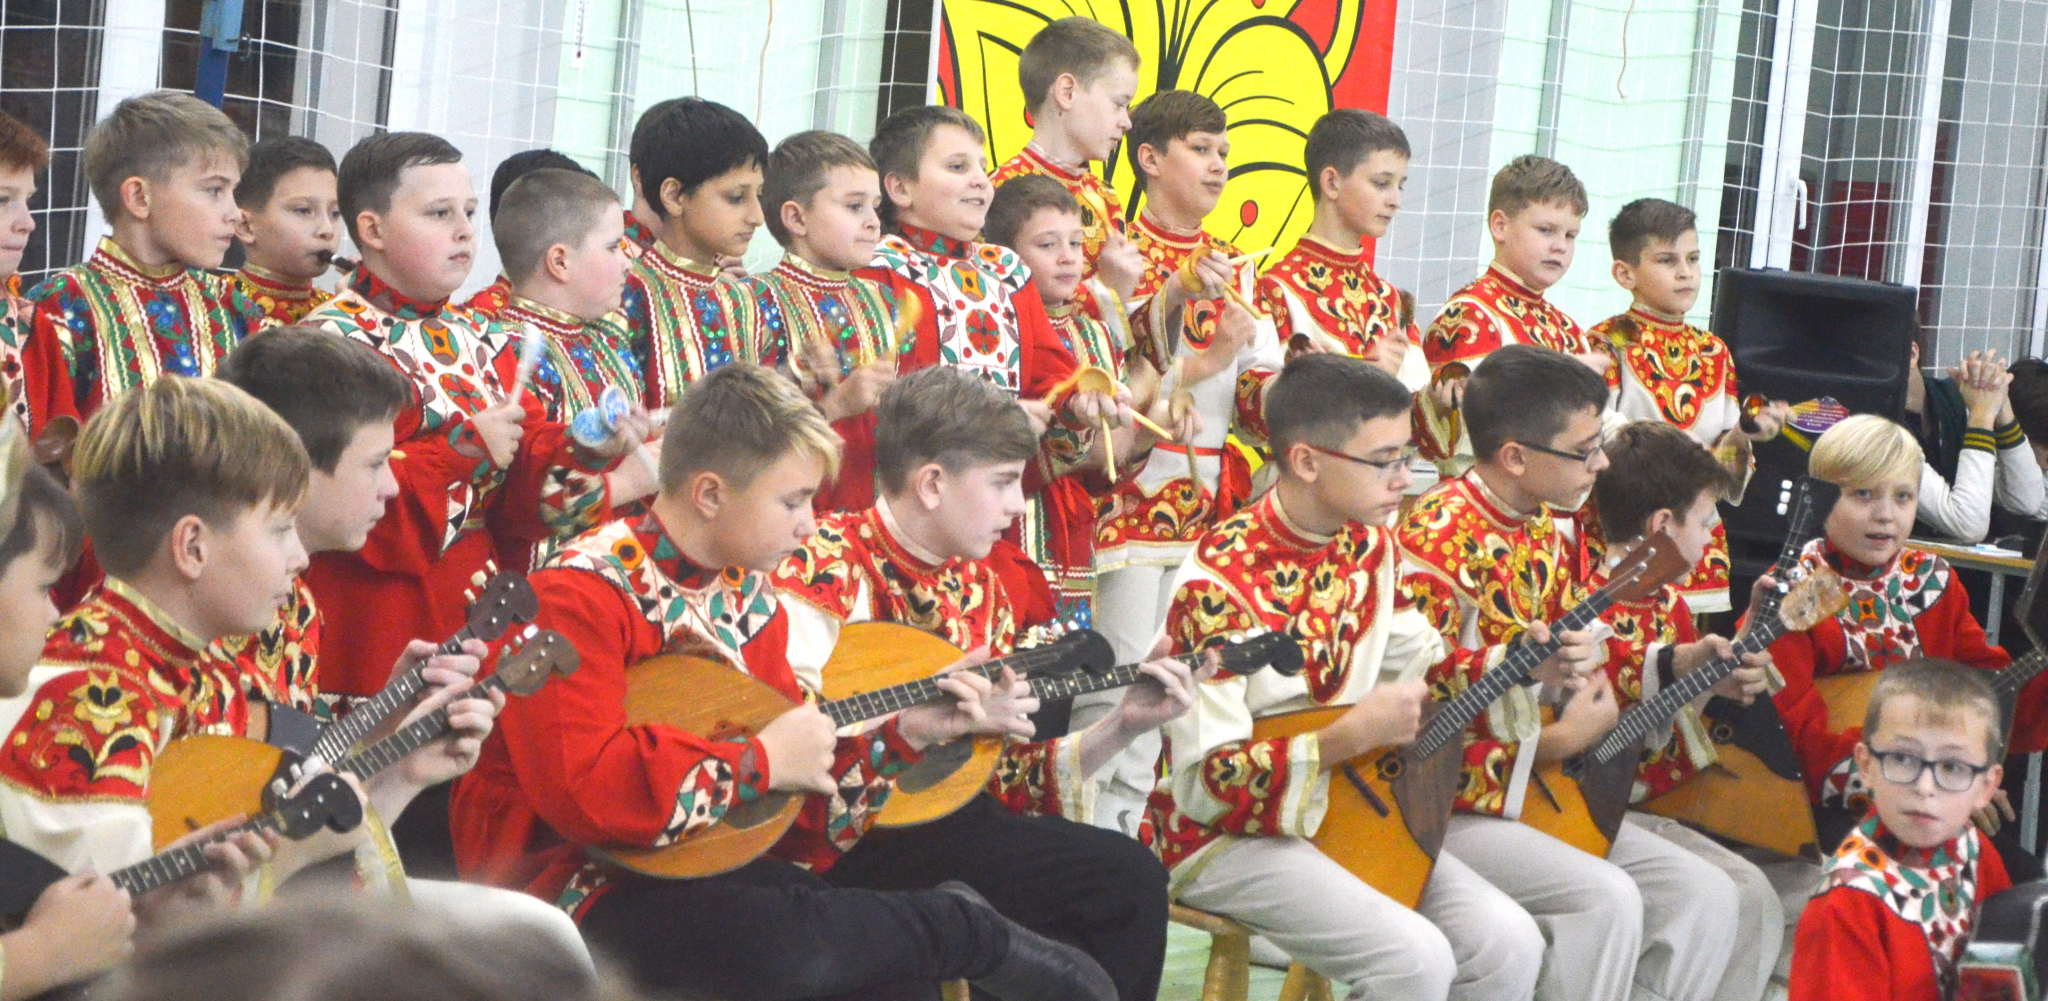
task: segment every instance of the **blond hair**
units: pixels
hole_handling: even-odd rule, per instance
[[[693,473],[710,471],[743,490],[760,472],[794,450],[823,462],[828,478],[838,473],[842,441],[823,416],[791,381],[760,365],[734,362],[716,370],[689,386],[671,413],[669,433],[663,436],[659,468],[662,490],[679,489]]]
[[[1810,475],[1841,487],[1869,487],[1892,482],[1918,482],[1923,459],[1921,446],[1904,427],[1876,415],[1862,414],[1849,417],[1829,428],[1813,445],[1809,466]]]
[[[121,200],[120,187],[132,176],[163,182],[174,169],[217,155],[230,156],[241,170],[248,165],[249,138],[222,111],[188,94],[159,89],[125,99],[104,119],[93,126],[85,141],[83,152],[84,174],[107,219],[116,219]]]
[[[311,466],[297,433],[281,418],[248,393],[224,381],[165,375],[152,383],[129,389],[89,419],[75,445],[72,474],[87,530],[99,562],[113,575],[143,570],[173,525],[193,514],[218,526],[261,504],[294,509],[304,500]]]
[[[1509,162],[1492,179],[1489,195],[1488,214],[1499,211],[1511,218],[1533,204],[1554,204],[1566,206],[1582,218],[1589,210],[1588,195],[1583,184],[1567,166],[1558,161],[1527,153]]]

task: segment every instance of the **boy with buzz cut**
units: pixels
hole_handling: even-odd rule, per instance
[[[1022,633],[1022,616],[1003,576],[983,562],[1024,509],[1023,475],[1039,444],[1031,422],[1014,400],[972,373],[945,365],[902,377],[883,394],[876,421],[878,500],[868,510],[830,513],[772,577],[785,597],[791,666],[801,678],[822,678],[846,624],[876,621],[902,623],[933,633],[957,647],[1001,657],[1012,653]],[[1147,679],[1125,690],[1115,710],[1087,728],[1055,740],[1008,746],[986,791],[944,818],[863,839],[885,798],[814,815],[805,862],[835,885],[897,891],[960,880],[1034,931],[1078,945],[1102,965],[1124,1001],[1152,1001],[1158,990],[1165,945],[1165,873],[1144,846],[1121,834],[1074,822],[1092,815],[1093,774],[1132,742],[1192,705],[1195,690],[1187,667],[1154,651],[1142,656]],[[1028,738],[1033,731],[1028,719],[1012,732]],[[1039,700],[1025,696],[1016,701],[1031,712]]]
[[[1563,697],[1554,722],[1544,722],[1536,687],[1516,686],[1471,723],[1464,734],[1464,777],[1443,847],[1528,910],[1550,943],[1536,997],[1619,1001],[1635,992],[1663,998],[1707,998],[1728,965],[1735,934],[1735,890],[1722,871],[1641,827],[1623,824],[1606,859],[1594,857],[1519,821],[1535,769],[1585,751],[1615,723],[1617,710],[1611,684],[1594,656],[1542,681]],[[1422,496],[1400,523],[1398,536],[1408,566],[1404,589],[1448,645],[1484,653],[1471,659],[1447,659],[1428,672],[1434,698],[1449,699],[1479,681],[1511,644],[1536,624],[1558,620],[1587,594],[1578,576],[1587,558],[1560,527],[1558,513],[1579,510],[1607,463],[1602,447],[1602,417],[1609,389],[1599,375],[1572,357],[1532,345],[1510,344],[1495,349],[1474,371],[1460,403],[1479,461],[1461,476],[1443,481]]]
[[[330,623],[322,685],[341,696],[374,694],[400,650],[412,639],[448,637],[464,622],[465,594],[496,572],[501,545],[521,549],[556,535],[567,536],[610,516],[606,477],[625,442],[608,442],[596,453],[574,443],[561,423],[544,420],[541,403],[530,394],[511,400],[519,347],[504,332],[447,299],[466,278],[473,254],[475,194],[459,151],[438,136],[393,131],[365,138],[344,156],[337,179],[344,220],[363,258],[345,290],[307,316],[306,322],[371,346],[410,379],[416,398],[397,419],[399,499],[358,551],[320,553],[306,576]]]
[[[1730,503],[1739,502],[1755,465],[1742,441],[1761,442],[1776,437],[1789,408],[1778,402],[1747,414],[1737,390],[1732,354],[1719,338],[1686,322],[1685,317],[1697,300],[1702,275],[1695,216],[1690,209],[1662,199],[1644,198],[1625,205],[1609,224],[1614,281],[1634,297],[1629,311],[1595,325],[1587,334],[1594,344],[1612,345],[1619,362],[1615,408],[1626,419],[1666,421],[1725,458],[1731,479]],[[1698,566],[1679,587],[1692,611],[1699,613],[1727,612],[1729,567],[1725,531],[1716,516],[1712,523],[1712,538]]]
[[[518,180],[538,170],[555,169],[594,175],[574,159],[551,149],[542,148],[514,153],[499,163],[492,176],[487,205],[487,214],[495,242],[499,231],[499,211],[505,194]],[[463,306],[475,312],[495,319],[512,297],[514,282],[508,271],[501,271],[494,281],[465,300]],[[620,246],[623,254],[627,241],[624,236],[622,223]]]
[[[1789,988],[1790,1001],[1937,1001],[1955,996],[1958,968],[1984,900],[2012,886],[2000,854],[1971,819],[1992,807],[2003,777],[2001,762],[2007,752],[2000,701],[1984,674],[1948,660],[1913,658],[1887,669],[1870,694],[1861,735],[1852,748],[1856,767],[1875,807],[1825,863],[1819,886],[1800,918],[1793,948]]]
[[[1446,643],[1399,591],[1401,551],[1387,523],[1408,485],[1411,395],[1397,380],[1357,358],[1318,353],[1296,357],[1273,382],[1266,413],[1279,479],[1258,501],[1210,529],[1179,572],[1164,634],[1182,650],[1244,633],[1282,631],[1301,644],[1307,665],[1296,677],[1220,674],[1206,682],[1194,711],[1165,725],[1164,781],[1151,798],[1149,827],[1181,903],[1237,920],[1354,996],[1526,1000],[1536,983],[1545,943],[1529,914],[1448,852],[1440,855],[1417,910],[1412,912],[1350,874],[1308,841],[1322,831],[1332,769],[1375,748],[1408,743],[1417,736],[1426,674],[1441,661],[1469,661],[1478,655]],[[1326,706],[1351,707],[1320,733],[1254,742],[1253,726],[1262,717]],[[1545,672],[1591,653],[1591,638],[1580,636]]]
[[[1542,296],[1568,272],[1588,203],[1585,187],[1565,164],[1532,154],[1514,158],[1494,176],[1489,193],[1488,226],[1496,253],[1486,272],[1449,299],[1421,341],[1435,391],[1418,397],[1421,452],[1449,476],[1459,475],[1475,461],[1468,427],[1463,427],[1457,405],[1458,386],[1489,353],[1507,344],[1528,344],[1574,355],[1613,385],[1612,358],[1606,347],[1589,338],[1574,321]]]
[[[33,327],[34,305],[22,296],[19,269],[21,259],[36,224],[28,205],[37,188],[36,177],[49,163],[48,143],[39,134],[14,118],[0,112],[0,385],[8,394],[9,408],[25,430],[41,430],[31,410],[22,355]]]
[[[881,235],[878,208],[881,197],[878,174],[866,149],[844,135],[818,130],[794,134],[776,146],[766,161],[761,198],[768,229],[786,251],[775,269],[750,279],[749,286],[760,306],[774,363],[790,371],[847,444],[839,473],[817,496],[820,512],[863,506],[873,479],[874,403],[896,374],[897,357],[909,344],[896,342],[894,305],[889,294],[875,282],[851,273],[871,263]]]
[[[1014,178],[1037,174],[1054,179],[1072,195],[1079,206],[1084,235],[1084,275],[1074,298],[1076,308],[1123,335],[1126,325],[1124,310],[1144,266],[1141,258],[1124,234],[1124,211],[1116,192],[1090,169],[1094,163],[1108,163],[1131,125],[1130,106],[1137,92],[1141,56],[1127,37],[1090,17],[1072,16],[1052,21],[1034,35],[1019,56],[1018,77],[1034,132],[1024,148],[994,171],[990,182],[999,187]]]
[[[232,196],[248,156],[248,140],[224,113],[188,94],[156,90],[125,99],[87,135],[83,158],[85,176],[112,230],[84,263],[55,273],[28,294],[36,310],[23,360],[29,409],[41,423],[62,414],[84,420],[121,392],[165,374],[207,376],[242,337],[263,323],[261,312],[228,280],[210,272],[220,266],[242,216]]]
[[[635,190],[643,195],[658,219],[658,241],[634,262],[623,301],[645,387],[644,404],[651,410],[669,407],[688,383],[732,361],[773,361],[759,304],[721,269],[720,258],[740,258],[764,219],[759,197],[769,147],[755,126],[733,109],[694,96],[659,102],[641,115],[631,139],[630,160]]]
[[[288,136],[262,140],[249,149],[249,163],[234,191],[242,215],[235,229],[246,255],[244,266],[230,274],[233,281],[271,323],[294,324],[332,295],[313,283],[326,274],[340,245],[341,213],[336,190],[336,163],[328,148],[309,138]]]
[[[1028,729],[1027,702],[971,673],[941,679],[942,698],[907,709],[878,726],[842,738],[814,703],[820,678],[792,665],[793,620],[767,574],[814,531],[811,497],[836,460],[839,443],[822,416],[788,380],[760,366],[732,364],[685,389],[672,420],[693,432],[663,438],[661,490],[643,517],[609,523],[566,544],[529,578],[540,600],[536,625],[561,631],[581,654],[579,670],[510,705],[475,771],[456,788],[450,818],[464,875],[523,888],[574,915],[588,941],[622,959],[645,987],[661,992],[737,999],[937,997],[937,981],[964,978],[1005,1001],[1114,1000],[1115,991],[1087,956],[1010,923],[964,884],[893,893],[833,888],[809,865],[828,832],[824,817],[866,813],[886,797],[894,778],[936,744],[971,733]],[[661,724],[628,725],[625,700],[628,669],[646,658],[680,650],[715,659],[788,697],[793,707],[752,735],[695,734]],[[667,847],[711,830],[735,807],[774,791],[809,795],[797,826],[764,857],[719,875],[684,881],[647,877],[604,862],[587,848],[612,844]]]
[[[1304,161],[1315,212],[1310,228],[1288,253],[1268,266],[1259,283],[1261,303],[1273,318],[1282,343],[1293,344],[1298,336],[1317,349],[1363,358],[1399,378],[1414,391],[1423,388],[1429,371],[1419,348],[1420,334],[1414,324],[1414,299],[1376,274],[1361,243],[1384,238],[1400,205],[1411,155],[1404,130],[1384,116],[1364,109],[1340,108],[1327,113],[1312,126],[1304,146]]]

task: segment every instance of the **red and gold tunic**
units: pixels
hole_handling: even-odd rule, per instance
[[[240,679],[245,698],[289,707],[317,718],[331,718],[331,705],[321,697],[316,671],[322,633],[322,618],[310,588],[302,577],[294,578],[291,598],[280,608],[272,625],[253,635],[220,638],[206,649],[207,658],[229,664],[228,673]]]
[[[985,646],[994,657],[1012,653],[1019,634],[1020,616],[1003,575],[982,561],[939,558],[908,543],[888,513],[886,501],[864,511],[834,513],[821,520],[816,533],[778,568],[774,576],[789,615],[789,663],[808,687],[822,689],[822,674],[845,624],[869,621],[896,622],[929,632],[966,651]],[[987,790],[1018,813],[1062,815],[1074,820],[1091,816],[1094,784],[1079,774],[1079,740],[1061,739],[1008,746]],[[824,847],[838,854],[851,849],[883,804],[879,797]],[[810,864],[822,869],[828,860],[814,857]]]
[[[1499,265],[1494,263],[1478,278],[1451,297],[1423,337],[1422,344],[1432,377],[1452,361],[1474,369],[1489,353],[1506,344],[1528,344],[1577,355],[1604,349],[1558,308]],[[1437,413],[1434,399],[1425,393],[1420,401],[1426,418],[1417,424],[1426,432],[1418,443],[1426,457],[1448,467],[1449,472],[1461,472],[1472,460],[1469,436],[1447,415]],[[1616,384],[1612,367],[1607,372],[1610,387]]]
[[[1991,645],[1970,610],[1969,598],[1951,566],[1943,558],[1907,544],[1885,567],[1867,567],[1848,558],[1823,537],[1807,544],[1794,578],[1825,562],[1840,574],[1850,591],[1849,607],[1808,631],[1786,634],[1769,649],[1786,685],[1772,697],[1798,755],[1812,801],[1821,806],[1867,809],[1867,792],[1855,770],[1852,751],[1861,738],[1860,724],[1836,732],[1829,725],[1828,707],[1813,683],[1816,679],[1833,675],[1882,670],[1894,663],[1914,657],[1943,658],[1984,670],[2002,670],[2011,660],[2002,648]],[[2048,750],[2048,673],[2035,678],[2020,691],[2008,741],[2008,754]]]
[[[631,337],[618,313],[585,321],[516,295],[498,312],[497,321],[507,331],[523,335],[524,325],[530,325],[548,339],[548,349],[534,373],[530,389],[542,401],[547,420],[566,424],[578,413],[593,406],[606,388],[615,386],[633,400],[642,399],[643,387],[637,360],[631,349]]]
[[[1080,206],[1084,245],[1083,283],[1077,290],[1074,305],[1096,321],[1110,320],[1115,312],[1114,306],[1107,317],[1102,304],[1107,297],[1092,287],[1102,249],[1111,234],[1124,232],[1122,204],[1115,190],[1084,164],[1079,169],[1069,167],[1046,156],[1033,145],[1028,144],[990,176],[992,184],[997,187],[1019,175],[1038,174],[1052,178],[1068,190]]]
[[[1661,648],[1692,643],[1698,639],[1687,602],[1675,586],[1667,585],[1650,597],[1633,601],[1617,601],[1600,617],[1612,634],[1605,636],[1606,654],[1605,670],[1612,685],[1618,710],[1624,711],[1658,693],[1659,677],[1652,665]],[[1640,801],[1670,790],[1718,759],[1695,704],[1686,704],[1674,718],[1650,733],[1637,769],[1632,801]],[[1585,585],[1589,590],[1605,586],[1610,568],[1606,558],[1589,553],[1593,569]]]
[[[1983,901],[2013,885],[1996,847],[1983,840],[1972,824],[1957,838],[1934,849],[1914,849],[1901,844],[1873,814],[1844,840],[1825,866],[1820,888],[1801,913],[1792,950],[1789,986],[1790,1001],[1945,1001],[1954,995],[1958,967]]]
[[[615,880],[640,878],[588,860],[583,848],[608,844],[663,846],[686,840],[717,824],[734,804],[758,799],[770,787],[769,761],[757,739],[741,736],[713,739],[661,724],[626,724],[626,669],[659,654],[681,653],[714,658],[796,700],[816,694],[792,670],[786,655],[789,620],[767,575],[734,569],[712,570],[690,562],[652,514],[603,526],[567,543],[530,579],[541,602],[536,625],[561,632],[581,655],[578,670],[508,704],[473,771],[458,782],[452,798],[451,821],[458,862],[465,877],[527,890],[580,918],[593,898]],[[890,722],[863,735],[840,739],[834,773],[842,779],[840,796],[808,798],[798,825],[772,852],[790,861],[805,862],[828,809],[836,820],[867,813],[886,796],[892,776],[921,759]]]
[[[888,291],[871,280],[820,268],[791,253],[769,272],[750,278],[748,284],[760,306],[771,347],[766,363],[787,368],[814,399],[822,397],[827,383],[809,369],[811,362],[805,346],[830,343],[838,359],[835,380],[909,347],[894,343],[894,304]],[[875,414],[871,411],[837,420],[832,425],[846,443],[838,476],[817,494],[813,504],[819,512],[865,507],[873,495]]]
[[[634,216],[631,210],[622,210],[624,222],[624,232],[620,244],[621,251],[630,262],[639,258],[656,243],[656,235]]]
[[[1084,626],[1092,624],[1095,572],[1093,563],[1097,504],[1113,487],[1104,470],[1091,466],[1049,479],[1044,490],[1029,497],[1019,531],[1025,552],[1043,569],[1053,586],[1059,619]],[[1107,325],[1086,315],[1072,303],[1047,310],[1062,343],[1081,365],[1104,369],[1121,383],[1126,377],[1123,347]]]
[[[221,360],[246,336],[264,324],[262,312],[226,278],[180,264],[147,267],[139,264],[108,237],[85,263],[56,273],[28,293],[36,305],[32,331],[23,352],[30,411],[40,422],[65,413],[84,421],[109,400],[164,373],[196,377],[211,375]]]
[[[622,309],[645,386],[644,402],[651,411],[674,405],[684,386],[732,361],[759,362],[772,356],[760,308],[744,282],[731,280],[718,268],[684,260],[664,244],[657,243],[633,262],[629,271]]]
[[[1295,334],[1303,334],[1322,349],[1364,358],[1381,337],[1399,336],[1418,349],[1404,354],[1402,379],[1418,390],[1429,374],[1420,349],[1421,333],[1414,323],[1412,302],[1404,304],[1401,292],[1374,271],[1361,245],[1345,249],[1306,233],[1284,257],[1269,266],[1259,280],[1260,301],[1277,325],[1279,340],[1286,345]]]
[[[1250,466],[1241,452],[1225,443],[1231,434],[1249,446],[1264,443],[1263,394],[1267,381],[1284,365],[1284,351],[1271,318],[1259,317],[1254,335],[1231,365],[1201,383],[1186,387],[1205,426],[1192,445],[1158,444],[1134,474],[1123,477],[1099,511],[1096,540],[1096,569],[1105,572],[1129,565],[1177,566],[1212,524],[1244,504],[1251,495]],[[1142,213],[1131,227],[1131,237],[1148,264],[1135,294],[1130,353],[1167,374],[1160,392],[1175,391],[1179,378],[1172,362],[1209,346],[1215,339],[1223,300],[1188,300],[1176,330],[1165,309],[1163,290],[1192,255],[1213,250],[1235,257],[1237,248],[1199,232],[1176,233]],[[1248,301],[1256,301],[1256,274],[1249,262],[1238,265],[1234,285]],[[1199,479],[1189,477],[1190,449]]]
[[[1739,434],[1741,407],[1732,355],[1720,338],[1681,321],[1672,323],[1639,306],[1594,326],[1587,334],[1597,344],[1611,344],[1619,360],[1615,408],[1629,420],[1661,420],[1688,432],[1701,446],[1714,450],[1729,434]],[[1689,578],[1678,586],[1694,612],[1711,613],[1729,610],[1729,566],[1724,526],[1716,519],[1710,544]],[[1740,470],[1735,496],[1738,502],[1754,467],[1753,459]]]
[[[1578,602],[1585,592],[1576,577],[1584,556],[1559,528],[1548,506],[1526,515],[1514,512],[1487,487],[1476,470],[1440,483],[1420,497],[1397,529],[1408,569],[1403,587],[1447,643],[1464,650],[1492,650],[1515,639],[1530,623],[1555,621]],[[1518,819],[1542,723],[1532,687],[1516,686],[1475,719],[1464,735],[1464,786],[1456,802],[1459,810]],[[1478,680],[1486,668],[1479,659],[1452,659],[1430,674],[1433,698],[1448,700]]]
[[[1164,629],[1176,650],[1191,650],[1220,639],[1283,630],[1303,647],[1305,668],[1294,678],[1263,670],[1247,675],[1220,673],[1208,682],[1191,712],[1163,726],[1162,777],[1147,807],[1151,843],[1173,875],[1175,889],[1196,873],[1213,848],[1247,836],[1313,837],[1322,823],[1330,781],[1315,734],[1252,742],[1255,720],[1287,712],[1355,703],[1380,682],[1414,681],[1447,656],[1468,660],[1473,654],[1452,650],[1400,592],[1401,555],[1391,529],[1352,523],[1333,536],[1314,535],[1290,522],[1277,491],[1272,491],[1211,529],[1178,574]]]
[[[33,328],[34,305],[21,295],[20,277],[17,273],[0,281],[0,385],[4,385],[11,411],[21,423],[24,433],[35,424],[30,408],[29,395],[22,353]]]
[[[55,625],[23,695],[0,703],[0,723],[9,733],[0,754],[0,826],[9,837],[71,871],[109,872],[151,856],[151,822],[146,806],[153,760],[172,739],[195,734],[242,735],[248,723],[247,704],[231,665],[204,656],[205,641],[172,620],[165,611],[117,579],[108,578]]]
[[[246,263],[241,269],[228,273],[227,277],[257,308],[269,324],[280,325],[298,324],[313,309],[332,298],[332,294],[310,283],[297,283],[253,263]]]
[[[494,464],[468,417],[504,400],[518,353],[501,331],[458,306],[410,301],[362,266],[344,292],[309,315],[307,321],[375,348],[414,384],[416,399],[396,420],[392,467],[401,491],[360,551],[316,554],[305,577],[331,622],[322,687],[343,695],[364,696],[378,691],[407,641],[418,637],[440,642],[462,625],[468,593],[495,572],[500,545],[525,547],[555,536],[570,536],[610,516],[605,472],[617,463],[597,460],[572,444],[562,423],[545,420],[541,402],[530,393],[523,399],[528,415],[515,455],[505,468]]]
[[[510,302],[513,296],[512,284],[508,276],[501,273],[488,285],[474,293],[461,304],[463,308],[482,317],[495,320]]]

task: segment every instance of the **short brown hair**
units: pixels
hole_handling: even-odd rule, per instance
[[[659,468],[663,490],[679,489],[692,474],[709,470],[740,489],[751,483],[760,472],[791,451],[803,452],[824,462],[828,478],[837,472],[843,442],[819,412],[791,381],[762,366],[742,362],[725,365],[688,386],[669,417],[669,433],[663,435]]]
[[[1865,746],[1879,729],[1886,704],[1895,698],[1910,697],[1923,702],[1923,712],[1947,720],[1960,714],[1976,713],[1985,719],[1987,764],[1999,764],[2004,759],[2005,745],[2003,710],[1985,672],[1950,660],[1934,658],[1913,658],[1885,667],[1868,697],[1862,732]]]
[[[1335,168],[1340,177],[1348,176],[1373,154],[1382,151],[1393,151],[1405,159],[1413,156],[1404,130],[1384,115],[1357,108],[1339,108],[1326,113],[1314,123],[1305,142],[1304,151],[1305,170],[1312,199],[1319,201],[1322,196],[1320,185],[1325,168]]]
[[[1284,454],[1295,442],[1332,450],[1343,448],[1365,423],[1383,417],[1406,416],[1414,398],[1399,380],[1365,360],[1337,353],[1311,352],[1291,359],[1273,380],[1263,407],[1272,454]]]
[[[1488,462],[1509,442],[1548,446],[1556,436],[1565,432],[1575,416],[1589,409],[1597,412],[1607,404],[1609,392],[1603,378],[1575,358],[1550,349],[1526,344],[1509,344],[1487,355],[1472,372],[1460,407],[1477,459]]]
[[[1596,478],[1592,498],[1609,541],[1618,543],[1637,538],[1654,512],[1667,509],[1682,518],[1704,493],[1725,491],[1729,476],[1712,454],[1682,429],[1660,421],[1636,421],[1616,429],[1603,446],[1610,463]]]
[[[885,390],[876,408],[875,463],[877,478],[885,493],[907,488],[912,471],[934,461],[952,473],[999,463],[1029,460],[1039,447],[1028,416],[1015,399],[982,378],[957,368],[940,365],[899,379]]]
[[[1571,207],[1582,218],[1589,210],[1588,196],[1584,186],[1567,166],[1555,160],[1526,153],[1513,159],[1497,173],[1492,180],[1488,205],[1488,214],[1498,211],[1511,217],[1534,204],[1558,204]]]
[[[343,157],[337,173],[338,202],[351,240],[359,242],[356,219],[364,211],[382,214],[390,212],[393,194],[401,184],[404,171],[412,167],[457,163],[463,160],[461,151],[439,136],[422,132],[385,132],[372,135],[356,143]]]
[[[1144,175],[1138,159],[1138,148],[1149,145],[1163,155],[1172,141],[1196,133],[1224,134],[1227,129],[1227,116],[1221,107],[1208,97],[1188,90],[1167,90],[1154,93],[1131,110],[1131,123],[1125,143],[1132,166],[1141,182]]]
[[[999,186],[989,206],[983,229],[984,238],[991,244],[1014,248],[1020,231],[1029,219],[1040,209],[1049,209],[1078,216],[1081,211],[1079,203],[1065,186],[1047,175],[1032,173],[1013,177]]]
[[[1609,246],[1614,260],[1637,264],[1652,240],[1674,242],[1685,233],[1697,230],[1696,215],[1692,210],[1673,202],[1655,198],[1644,198],[1630,202],[1618,212],[1609,225]]]
[[[532,278],[550,248],[560,243],[579,248],[600,223],[616,215],[620,204],[617,194],[594,175],[560,168],[543,168],[524,175],[508,187],[492,220],[492,234],[506,276],[516,285]]]
[[[151,383],[129,389],[96,413],[80,433],[73,455],[73,481],[96,556],[109,573],[121,575],[143,570],[174,523],[191,514],[218,526],[261,504],[294,508],[302,502],[309,478],[309,462],[297,434],[277,415],[243,390],[220,380],[163,375]]]
[[[290,425],[305,448],[313,468],[332,474],[342,455],[363,427],[374,424],[390,425],[415,398],[412,383],[382,355],[363,344],[316,327],[295,325],[269,328],[247,338],[222,362],[218,375],[263,403]]]
[[[1051,87],[1061,74],[1070,74],[1084,87],[1093,83],[1116,62],[1127,62],[1134,72],[1141,66],[1141,57],[1134,44],[1122,34],[1095,20],[1080,16],[1070,16],[1050,22],[1030,39],[1019,57],[1018,77],[1027,108],[1037,110],[1048,98]]]
[[[285,175],[304,167],[335,175],[338,166],[330,150],[312,139],[298,136],[266,138],[250,147],[247,164],[234,192],[237,205],[245,210],[260,211],[267,207],[277,184]]]
[[[920,105],[895,112],[880,125],[867,147],[885,191],[879,209],[884,224],[893,224],[897,210],[887,194],[886,181],[891,175],[914,179],[918,176],[922,158],[933,134],[941,127],[951,126],[963,129],[978,142],[986,142],[986,135],[979,122],[961,110],[942,105]]]
[[[32,464],[21,471],[14,490],[18,496],[12,499],[13,523],[0,540],[0,572],[4,572],[18,559],[47,550],[56,557],[55,567],[68,568],[78,559],[83,547],[85,532],[77,501],[49,471]],[[51,533],[50,541],[45,543],[45,533]]]
[[[0,167],[16,170],[42,171],[49,163],[48,143],[42,136],[25,124],[4,113],[0,113]]]
[[[875,171],[875,162],[866,150],[851,138],[826,130],[809,130],[788,136],[770,152],[766,161],[760,197],[766,226],[778,243],[787,246],[791,237],[781,219],[781,207],[791,201],[808,209],[814,197],[826,186],[828,172],[840,167],[860,167]]]
[[[120,189],[127,179],[135,176],[161,182],[176,168],[216,155],[231,156],[239,169],[247,165],[249,145],[248,137],[222,111],[187,93],[159,89],[124,99],[90,130],[83,146],[83,168],[89,185],[108,220],[115,219],[121,203]]]

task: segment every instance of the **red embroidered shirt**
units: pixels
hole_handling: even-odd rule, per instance
[[[1474,369],[1485,356],[1503,345],[1520,343],[1549,348],[1570,354],[1585,354],[1599,349],[1577,324],[1545,298],[1499,266],[1491,264],[1485,273],[1449,299],[1422,339],[1425,354],[1433,378],[1446,364],[1455,362]],[[1418,401],[1427,417],[1417,425],[1425,432],[1418,443],[1427,458],[1450,464],[1452,471],[1460,472],[1471,462],[1471,441],[1451,416],[1437,413],[1433,398],[1426,394]],[[1611,367],[1608,371],[1609,385],[1614,386],[1616,375]]]
[[[332,294],[310,283],[296,283],[255,264],[247,264],[226,276],[259,310],[269,324],[282,325],[298,324],[312,309],[332,298]]]

